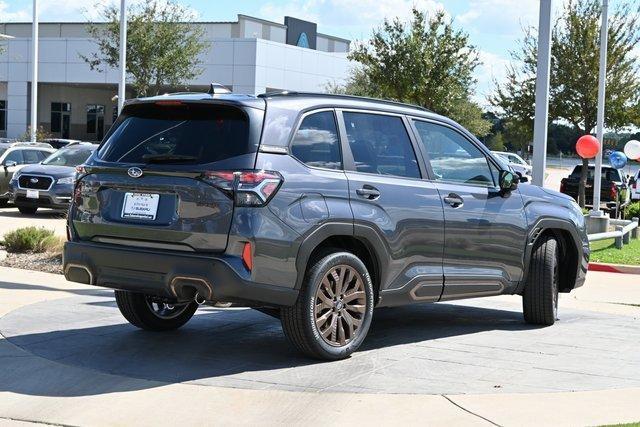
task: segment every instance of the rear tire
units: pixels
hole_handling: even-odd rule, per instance
[[[523,297],[523,309],[525,321],[530,324],[550,326],[554,324],[557,317],[558,303],[559,273],[558,244],[555,238],[551,236],[543,236],[536,244],[533,251]]]
[[[312,265],[306,273],[298,299],[293,306],[281,309],[281,322],[285,334],[294,347],[309,357],[325,360],[337,360],[346,358],[359,348],[366,336],[373,316],[374,294],[371,278],[363,262],[353,254],[346,252],[336,252],[323,257]]]
[[[36,213],[38,209],[37,207],[24,207],[18,206],[18,209],[21,214],[32,215]]]
[[[194,302],[174,306],[155,302],[150,296],[144,294],[127,291],[115,290],[115,297],[119,310],[128,322],[139,328],[150,331],[165,331],[177,329],[185,324],[191,319],[198,307],[198,305]]]

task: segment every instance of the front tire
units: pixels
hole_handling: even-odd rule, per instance
[[[558,244],[555,238],[551,236],[543,236],[536,244],[533,251],[523,297],[523,309],[525,321],[531,324],[549,326],[554,324],[557,317],[559,284],[559,257]]]
[[[173,305],[160,302],[148,295],[127,291],[115,290],[115,297],[118,308],[127,321],[133,325],[139,328],[150,331],[165,331],[177,329],[187,323],[194,314],[199,306],[194,302]]]
[[[373,316],[374,294],[371,278],[363,262],[353,254],[346,252],[337,252],[328,255],[314,263],[307,271],[298,299],[294,305],[281,309],[281,321],[284,332],[288,339],[299,351],[313,358],[325,360],[337,360],[346,358],[359,348],[366,336]]]
[[[37,207],[24,207],[18,206],[18,209],[21,214],[32,215],[36,213],[38,209]]]

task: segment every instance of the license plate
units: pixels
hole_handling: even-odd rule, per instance
[[[135,193],[125,193],[121,217],[124,218],[132,218],[150,220],[155,220],[158,208],[159,200],[159,194]]]
[[[27,190],[26,195],[27,198],[34,199],[38,199],[39,197],[39,191],[37,190]]]

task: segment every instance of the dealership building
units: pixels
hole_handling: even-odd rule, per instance
[[[202,74],[185,84],[191,91],[206,91],[212,81],[229,87],[236,93],[257,94],[272,90],[323,91],[329,83],[343,83],[349,68],[347,55],[351,41],[319,33],[315,23],[286,16],[281,24],[239,14],[236,22],[197,22],[192,25],[202,25],[208,47],[201,55]],[[97,43],[89,36],[85,23],[39,23],[38,125],[55,137],[99,141],[113,121],[116,113],[118,70],[106,67],[100,71],[92,70],[82,57],[88,57],[97,50]],[[5,46],[0,56],[0,137],[18,138],[27,131],[30,119],[31,65],[31,23],[0,23],[0,45]],[[166,90],[185,90],[181,87]]]

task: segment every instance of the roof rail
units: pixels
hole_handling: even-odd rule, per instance
[[[284,90],[282,91],[276,91],[266,92],[257,96],[261,98],[285,96],[309,96],[322,97],[337,98],[357,100],[372,101],[385,104],[418,109],[427,112],[433,113],[433,111],[421,106],[395,101],[377,98],[361,96],[341,94],[337,94],[313,92],[301,92]]]

